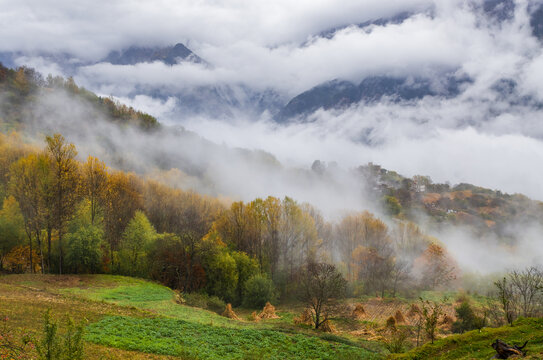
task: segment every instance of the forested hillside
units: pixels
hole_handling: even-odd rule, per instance
[[[38,72],[31,68],[23,67],[15,69],[6,68],[0,62],[0,126],[4,129],[20,129],[25,121],[31,119],[39,119],[39,114],[35,113],[36,100],[43,92],[53,93],[61,90],[65,91],[78,100],[90,104],[96,112],[89,117],[106,117],[121,125],[134,125],[147,130],[155,129],[160,125],[155,118],[149,115],[122,104],[110,98],[103,98],[81,87],[77,86],[72,78],[65,79],[59,76],[54,77],[50,75],[45,78]]]
[[[360,176],[370,189],[376,201],[381,201],[385,209],[390,215],[415,221],[426,220],[420,216],[425,215],[430,220],[428,224],[436,230],[446,227],[463,226],[469,228],[478,236],[493,234],[502,239],[514,242],[519,237],[515,232],[515,225],[528,224],[532,222],[541,222],[543,218],[543,203],[529,198],[521,194],[508,194],[498,190],[493,190],[466,183],[452,185],[448,183],[433,183],[429,176],[415,176],[411,178],[407,178],[394,171],[385,169],[378,165],[371,163],[358,168]]]

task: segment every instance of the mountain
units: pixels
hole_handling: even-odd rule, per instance
[[[329,39],[333,38],[336,34],[338,32],[352,26],[355,26],[359,28],[366,28],[370,26],[385,26],[391,24],[400,24],[415,14],[411,12],[402,12],[397,14],[390,17],[383,17],[371,20],[366,21],[358,24],[349,24],[325,30],[318,34],[318,37],[321,37]]]
[[[127,49],[119,51],[113,51],[109,53],[107,57],[99,62],[107,62],[116,65],[133,65],[139,63],[145,63],[159,61],[169,65],[174,65],[183,62],[189,62],[201,64],[206,64],[206,62],[181,43],[175,44],[177,45],[164,47],[155,47],[151,48],[132,46]]]
[[[420,99],[426,96],[435,96],[450,97],[458,95],[461,91],[463,84],[470,80],[466,78],[457,78],[451,74],[446,74],[438,81],[427,78],[422,78],[379,76],[367,77],[357,85],[348,81],[334,80],[317,86],[294,97],[287,104],[279,113],[276,118],[280,123],[294,117],[308,115],[321,108],[325,110],[343,108],[359,103],[375,103],[386,97],[393,101],[406,101]]]

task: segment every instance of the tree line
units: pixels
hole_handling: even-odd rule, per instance
[[[246,295],[248,282],[264,288],[274,287],[282,297],[293,296],[307,264],[322,263],[335,264],[349,283],[351,293],[384,295],[408,294],[416,289],[433,288],[448,284],[455,276],[454,263],[439,242],[425,234],[413,223],[397,221],[389,225],[368,212],[351,213],[334,223],[326,220],[317,209],[308,204],[301,204],[288,197],[282,199],[271,197],[245,202],[234,202],[227,206],[213,198],[169,187],[133,174],[110,169],[99,159],[89,156],[85,162],[77,161],[77,149],[59,134],[46,137],[45,148],[38,149],[24,143],[16,134],[0,136],[0,199],[3,205],[0,211],[0,270],[11,272],[74,273],[111,273],[150,278],[185,292],[202,291],[240,305]]]

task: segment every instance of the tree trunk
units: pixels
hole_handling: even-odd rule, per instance
[[[29,235],[29,250],[30,268],[30,272],[33,273],[34,273],[33,263],[32,244],[32,237],[30,233]]]
[[[62,239],[62,232],[63,231],[59,230],[59,240],[58,238],[59,244],[59,273],[61,276],[62,272],[63,252]]]
[[[38,252],[40,257],[41,267],[41,272],[43,275],[44,271],[44,260],[42,247],[40,235],[40,230],[37,230],[36,233],[37,242],[38,248]]]
[[[496,359],[507,359],[512,356],[519,356],[524,357],[527,352],[523,350],[527,344],[527,340],[521,347],[515,345],[511,346],[498,339],[491,345],[497,353],[494,357]]]
[[[48,225],[47,232],[48,250],[48,262],[47,266],[48,270],[48,273],[51,273],[51,244],[52,232],[52,228],[49,226]]]

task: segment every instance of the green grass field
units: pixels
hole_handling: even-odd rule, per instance
[[[307,326],[293,325],[293,317],[301,310],[295,306],[284,306],[277,312],[282,318],[258,322],[230,320],[208,310],[177,304],[173,290],[148,281],[120,276],[98,275],[76,276],[32,275],[0,276],[0,316],[8,315],[10,329],[15,335],[26,331],[37,335],[41,331],[43,314],[50,308],[55,318],[60,319],[68,313],[76,322],[83,321],[86,326],[86,354],[89,359],[285,359],[386,359],[387,353],[381,342],[350,333],[351,330],[366,328],[377,331],[382,325],[372,322],[342,318],[334,319],[339,331],[335,334],[320,333]],[[447,337],[400,355],[388,355],[389,359],[489,359],[495,354],[490,345],[497,337],[509,343],[518,344],[528,340],[529,359],[543,359],[543,319],[520,319],[512,327],[490,328]],[[406,306],[409,300],[385,300],[378,302],[370,299],[378,311],[396,306]],[[424,299],[441,300],[445,294],[436,292],[421,293]],[[251,309],[235,309],[241,319],[246,319]],[[448,297],[452,303],[459,295],[450,293]]]
[[[120,358],[167,358],[171,356],[185,359],[383,359],[383,354],[363,348],[363,340],[359,343],[340,336],[328,336],[306,327],[292,325],[292,313],[280,311],[281,319],[256,322],[230,320],[210,311],[177,304],[174,299],[174,292],[166,287],[144,280],[115,276],[98,275],[94,276],[61,276],[21,275],[23,276],[0,276],[0,314],[8,313],[13,320],[10,324],[17,331],[28,330],[37,334],[41,326],[41,316],[49,307],[57,318],[69,313],[76,321],[86,322],[87,358],[113,359]]]

